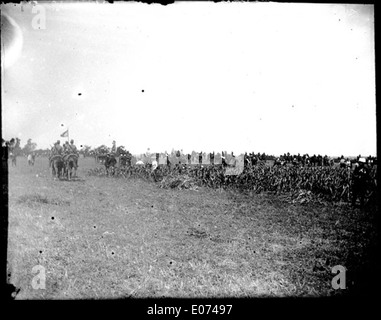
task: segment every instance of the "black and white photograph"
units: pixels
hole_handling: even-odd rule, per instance
[[[374,4],[251,2],[175,2],[170,4],[135,2],[45,2],[1,3],[1,93],[3,193],[7,211],[6,270],[10,300],[103,300],[165,298],[251,298],[350,297],[368,294],[372,286],[378,243],[378,203]],[[153,303],[142,313],[182,318],[187,315],[226,315],[235,313],[235,303],[180,306]]]

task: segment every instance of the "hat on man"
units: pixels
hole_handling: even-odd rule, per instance
[[[361,163],[366,163],[366,159],[362,157],[361,159],[360,157],[358,161]]]

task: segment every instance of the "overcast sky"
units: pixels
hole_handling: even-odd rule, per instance
[[[12,65],[2,69],[2,136],[7,139],[18,136],[23,147],[29,137],[41,148],[49,147],[67,129],[78,147],[86,144],[95,147],[105,144],[111,147],[113,139],[135,154],[149,149],[159,152],[174,149],[205,151],[264,152],[277,155],[285,152],[336,155],[376,155],[375,59],[374,46],[374,7],[370,5],[188,2],[164,6],[135,3],[98,4],[84,3],[43,4],[46,15],[46,28],[34,29],[35,16],[31,4],[2,4],[2,10],[19,25],[23,41],[19,56]],[[18,57],[14,48],[11,56]]]

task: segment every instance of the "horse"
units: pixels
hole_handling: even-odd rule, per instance
[[[60,155],[54,155],[49,159],[52,167],[52,176],[58,178],[62,176],[64,168],[64,161],[62,156]]]
[[[311,157],[310,158],[310,165],[314,167],[317,166],[321,166],[322,164],[322,156],[320,155],[316,156],[315,154]]]
[[[65,174],[67,175],[68,181],[69,179],[70,181],[73,176],[73,169],[74,171],[74,177],[76,176],[77,172],[77,166],[78,156],[75,154],[68,154],[63,157],[64,163]]]
[[[104,162],[105,167],[107,175],[108,174],[110,169],[111,171],[112,176],[115,172],[115,167],[117,163],[117,161],[114,155],[107,154],[107,155]]]
[[[35,156],[31,154],[29,154],[27,158],[28,162],[29,167],[30,166],[34,166],[35,158]]]

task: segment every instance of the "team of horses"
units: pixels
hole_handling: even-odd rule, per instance
[[[101,153],[95,155],[95,161],[99,163],[104,164],[106,171],[107,174],[113,175],[115,172],[116,167],[118,162],[116,157],[114,153]],[[119,157],[119,165],[120,167],[131,166],[131,154],[127,153],[121,153]]]
[[[77,166],[78,156],[75,154],[60,155],[56,154],[58,155],[52,155],[49,160],[50,165],[52,174],[52,176],[58,179],[64,177],[65,177],[69,180],[70,180],[77,175]]]
[[[288,164],[306,166],[333,166],[334,164],[334,160],[329,158],[326,156],[316,155],[310,156],[307,154],[303,155],[297,154],[299,155],[296,155],[285,154],[275,159],[274,162],[273,166],[283,166]]]
[[[78,159],[78,155],[74,154],[67,154],[65,155],[51,155],[49,158],[49,165],[51,169],[52,176],[58,179],[65,177],[69,180],[77,176]],[[35,154],[29,154],[27,158],[28,164],[30,166],[34,166],[35,160]],[[8,155],[10,157],[12,166],[16,166],[17,162],[17,155],[12,152]]]

